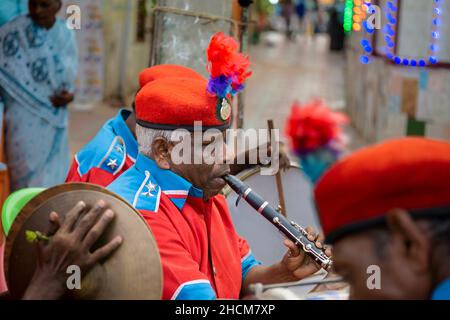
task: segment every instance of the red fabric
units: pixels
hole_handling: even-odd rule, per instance
[[[251,251],[245,240],[239,237],[234,228],[227,206],[225,198],[221,196],[216,196],[206,203],[200,198],[189,197],[181,213],[178,209],[166,195],[162,193],[158,213],[141,210],[157,241],[162,261],[163,271],[163,299],[171,299],[182,284],[197,280],[208,280],[216,293],[218,299],[238,299],[240,295],[242,282],[242,271],[241,260]],[[216,271],[214,276],[213,265]]]
[[[286,135],[290,140],[292,149],[300,153],[311,151],[324,146],[332,141],[342,141],[343,134],[342,125],[346,124],[350,121],[347,116],[341,113],[333,111],[325,105],[323,101],[316,99],[304,105],[300,105],[297,101],[293,104],[290,115],[286,123]]]
[[[204,78],[200,74],[193,70],[189,68],[183,66],[177,65],[158,65],[143,70],[139,76],[140,87],[143,88],[145,85],[158,79],[162,79],[172,77],[190,78],[202,80]]]
[[[144,86],[136,96],[135,109],[137,119],[151,123],[179,127],[184,125],[193,126],[195,121],[201,121],[203,126],[221,126],[231,121],[231,117],[225,122],[221,120],[218,114],[218,98],[207,93],[207,81],[205,80],[182,78],[168,78],[154,81]]]
[[[388,211],[395,208],[410,209],[424,209],[438,207],[450,206],[450,143],[420,138],[403,138],[367,148],[353,154],[339,162],[326,173],[319,182],[315,190],[315,198],[322,225],[325,235],[351,223],[358,222],[385,215]]]
[[[78,169],[78,164],[76,160],[73,160],[65,182],[68,183],[75,183],[79,182],[84,183],[90,183],[105,187],[112,183],[116,179],[123,173],[135,164],[131,159],[127,157],[126,161],[122,169],[115,175],[100,168],[95,167],[90,169],[87,173],[81,176]]]
[[[208,66],[207,69],[212,78],[223,76],[232,78],[232,85],[234,89],[239,88],[252,73],[248,71],[250,64],[248,57],[239,52],[239,45],[233,37],[227,36],[220,31],[213,36],[207,49]]]

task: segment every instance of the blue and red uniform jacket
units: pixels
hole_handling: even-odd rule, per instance
[[[134,165],[138,152],[138,145],[135,137],[128,127],[125,122],[132,112],[122,108],[115,118],[108,121],[91,141],[80,151],[75,156],[67,177],[65,182],[82,182],[91,183],[106,187],[124,172]]]
[[[191,300],[226,299],[239,299],[243,281],[250,269],[259,264],[255,259],[246,241],[238,235],[234,228],[225,199],[222,195],[215,196],[205,203],[203,193],[183,178],[168,170],[160,169],[154,161],[143,155],[139,154],[135,165],[113,182],[108,188],[122,197],[139,210],[149,225],[156,239],[161,256],[163,271],[163,299]]]

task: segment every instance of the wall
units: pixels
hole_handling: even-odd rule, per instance
[[[150,39],[148,33],[144,42],[138,42],[136,38],[136,34],[138,10],[138,1],[134,0],[108,0],[104,2],[104,30],[105,52],[105,99],[115,98],[119,99],[133,95],[138,88],[138,73],[149,65]],[[152,1],[147,1],[148,6]]]
[[[361,39],[361,33],[353,33],[348,43],[347,56],[346,83],[347,108],[352,120],[353,124],[368,142],[377,142],[382,140],[410,135],[416,135],[439,139],[450,140],[450,69],[436,68],[419,68],[399,66],[393,64],[382,58],[373,57],[371,64],[365,65],[360,63],[361,48],[359,44]]]

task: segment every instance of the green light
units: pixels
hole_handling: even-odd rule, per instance
[[[353,13],[354,1],[352,0],[346,0],[344,14],[344,30],[346,33],[350,33],[352,31]]]

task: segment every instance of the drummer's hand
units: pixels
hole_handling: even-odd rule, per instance
[[[302,250],[299,249],[293,242],[289,240],[285,240],[284,243],[289,250],[287,254],[284,257],[281,264],[284,266],[286,272],[292,276],[292,281],[297,281],[314,274],[322,268],[307,254]],[[325,254],[330,257],[332,256],[331,248],[323,245],[323,236],[318,235],[312,227],[309,227],[305,229],[309,235],[308,239],[315,242],[316,246],[319,248],[325,248]]]
[[[38,242],[38,259],[36,271],[29,287],[23,298],[36,300],[39,299],[45,300],[58,299],[67,291],[67,280],[70,275],[67,272],[68,267],[74,265],[79,267],[81,271],[81,277],[88,273],[98,262],[107,257],[121,245],[122,241],[122,237],[118,236],[102,247],[91,253],[91,248],[104,232],[106,228],[114,218],[114,212],[106,207],[105,202],[101,201],[88,211],[85,203],[79,202],[66,216],[62,223],[59,216],[56,212],[50,213],[51,228],[47,236],[51,237],[48,243]]]

